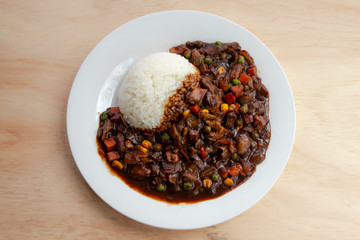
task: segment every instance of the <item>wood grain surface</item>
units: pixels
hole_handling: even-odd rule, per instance
[[[360,152],[359,148],[360,130],[360,5],[359,0],[271,1],[260,0],[246,1],[199,0],[195,1],[125,1],[96,0],[62,1],[2,1],[0,3],[0,223],[0,239],[207,239],[211,240],[250,239],[360,239]],[[224,223],[203,229],[184,231],[163,230],[138,223],[118,213],[101,200],[88,186],[78,171],[69,148],[66,131],[66,111],[68,95],[75,76],[84,58],[100,40],[117,27],[137,17],[153,12],[174,9],[188,9],[209,12],[229,19],[247,28],[263,41],[275,55],[286,72],[294,94],[297,116],[297,130],[293,151],[283,174],[269,193],[256,205],[241,215]]]

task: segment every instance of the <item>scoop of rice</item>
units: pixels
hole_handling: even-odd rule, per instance
[[[169,97],[175,94],[177,89],[181,87],[184,79],[190,74],[198,73],[198,69],[182,56],[176,54],[165,52],[159,52],[143,58],[136,63],[131,67],[118,92],[119,106],[122,113],[126,121],[133,127],[143,129],[154,129],[159,127],[167,119],[164,116],[165,108],[172,107],[168,105]]]

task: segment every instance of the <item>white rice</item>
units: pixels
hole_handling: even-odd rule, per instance
[[[143,58],[136,63],[131,67],[120,88],[118,93],[119,105],[121,111],[126,121],[133,127],[143,129],[152,129],[159,126],[164,112],[164,108],[169,97],[175,93],[177,89],[181,86],[184,79],[189,74],[198,72],[197,68],[182,56],[176,54],[165,52],[159,52]]]

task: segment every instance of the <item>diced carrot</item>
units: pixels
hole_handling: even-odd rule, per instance
[[[118,160],[120,157],[116,151],[111,151],[113,152],[108,152],[107,155],[108,160],[111,162],[115,160]]]
[[[200,157],[203,161],[208,155],[208,154],[203,147],[200,149]]]
[[[193,112],[194,114],[198,114],[199,110],[200,112],[200,107],[197,105],[193,105],[188,108],[192,111],[190,112]]]
[[[244,73],[243,72],[240,76],[239,80],[240,80],[242,84],[247,84],[251,78],[251,77],[247,75]]]
[[[260,147],[264,146],[264,143],[262,141],[258,141],[257,144],[258,147]]]
[[[229,171],[224,167],[220,167],[218,171],[221,177],[224,178],[229,174]]]
[[[240,107],[239,103],[235,103],[235,108],[234,112],[237,114],[239,114],[239,107]]]
[[[118,107],[111,107],[109,113],[112,117],[113,116],[117,114],[120,114],[120,108]]]
[[[227,91],[228,89],[228,83],[225,81],[220,79],[219,81],[219,85],[220,87],[223,91]]]
[[[240,95],[243,91],[244,87],[242,84],[237,84],[239,85],[236,85],[232,87],[231,86],[231,91],[236,98],[240,96]]]
[[[242,176],[245,176],[245,174],[241,165],[239,164],[237,164],[236,167],[239,171]]]
[[[236,99],[234,95],[231,93],[226,94],[224,97],[223,97],[225,101],[229,104],[233,103]]]
[[[251,67],[250,66],[247,70],[247,73],[251,76],[255,76],[257,72],[257,69],[255,65]]]
[[[112,138],[108,138],[110,139],[106,139],[104,142],[105,145],[108,151],[110,151],[114,149],[116,145],[116,143],[114,139]]]
[[[230,176],[233,177],[239,175],[239,170],[234,166],[232,166],[229,171]]]
[[[125,147],[128,148],[133,148],[134,146],[134,145],[130,140],[126,140],[125,143]]]

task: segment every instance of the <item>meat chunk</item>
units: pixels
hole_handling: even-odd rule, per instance
[[[241,73],[244,69],[244,66],[242,64],[238,63],[234,65],[230,70],[229,75],[230,79],[238,79]]]
[[[259,91],[261,96],[268,97],[269,93],[269,92],[266,87],[262,84],[261,83],[260,91]]]
[[[116,137],[116,145],[119,152],[122,153],[125,151],[124,137],[123,136],[121,133],[118,133]]]
[[[174,163],[162,162],[162,165],[165,173],[173,173],[181,171],[181,166],[180,162]]]
[[[102,131],[102,135],[101,139],[104,141],[106,138],[106,134],[112,130],[113,128],[113,123],[108,119],[106,119],[102,128],[103,129]]]
[[[190,94],[188,98],[187,97],[187,102],[191,104],[195,104],[200,105],[204,97],[208,90],[207,89],[199,88],[195,88]]]
[[[230,43],[223,44],[223,46],[222,46],[224,50],[228,53],[233,54],[231,53],[239,52],[241,50],[241,46],[238,44],[240,43],[234,42]]]
[[[176,163],[180,161],[180,158],[178,154],[172,153],[169,151],[168,151],[165,153],[166,159],[168,162]]]
[[[267,122],[264,116],[260,115],[259,117],[259,115],[255,115],[254,118],[254,122],[253,124],[255,129],[258,130],[262,128],[266,125]]]
[[[236,139],[237,145],[237,150],[238,154],[242,155],[246,153],[248,150],[250,146],[251,142],[250,138],[247,133],[243,133],[245,134],[241,134],[237,135]]]
[[[199,69],[199,70],[201,74],[208,73],[210,71],[208,65],[206,64],[200,64]]]
[[[254,119],[253,115],[247,114],[243,116],[243,118],[245,122],[245,124],[248,124],[253,122],[254,120]]]
[[[255,94],[255,92],[244,92],[239,96],[239,100],[241,104],[246,104],[253,101]]]
[[[206,121],[206,123],[215,131],[210,133],[209,134],[209,140],[214,141],[218,140],[224,137],[228,130],[225,129],[219,122],[215,121]]]
[[[221,53],[222,51],[221,47],[218,46],[213,44],[207,44],[206,46],[202,48],[202,52],[208,55],[217,55]]]
[[[175,125],[173,125],[169,130],[169,132],[171,136],[174,140],[174,145],[177,147],[181,147],[183,145],[183,141],[181,136]]]
[[[264,154],[262,149],[257,149],[259,150],[256,150],[250,158],[249,160],[251,163],[258,164],[262,162],[265,158],[265,154]]]
[[[150,176],[151,171],[148,167],[142,166],[141,166],[135,165],[137,166],[133,166],[130,171],[130,175],[132,178],[139,179],[143,179]]]
[[[198,141],[199,137],[200,130],[190,130],[189,133],[189,140],[194,143],[196,143]]]
[[[226,121],[225,126],[227,128],[233,128],[234,126],[235,121],[237,118],[235,113],[233,112],[228,112],[226,117]]]
[[[176,46],[169,49],[169,52],[174,53],[181,55],[185,52],[185,51],[190,50],[183,44]]]
[[[193,49],[192,51],[190,60],[191,62],[192,63],[197,66],[199,66],[202,61],[203,57],[199,52],[197,49]]]
[[[189,180],[194,181],[194,182],[198,179],[198,175],[188,170],[184,170],[186,171],[183,173],[183,176]]]

